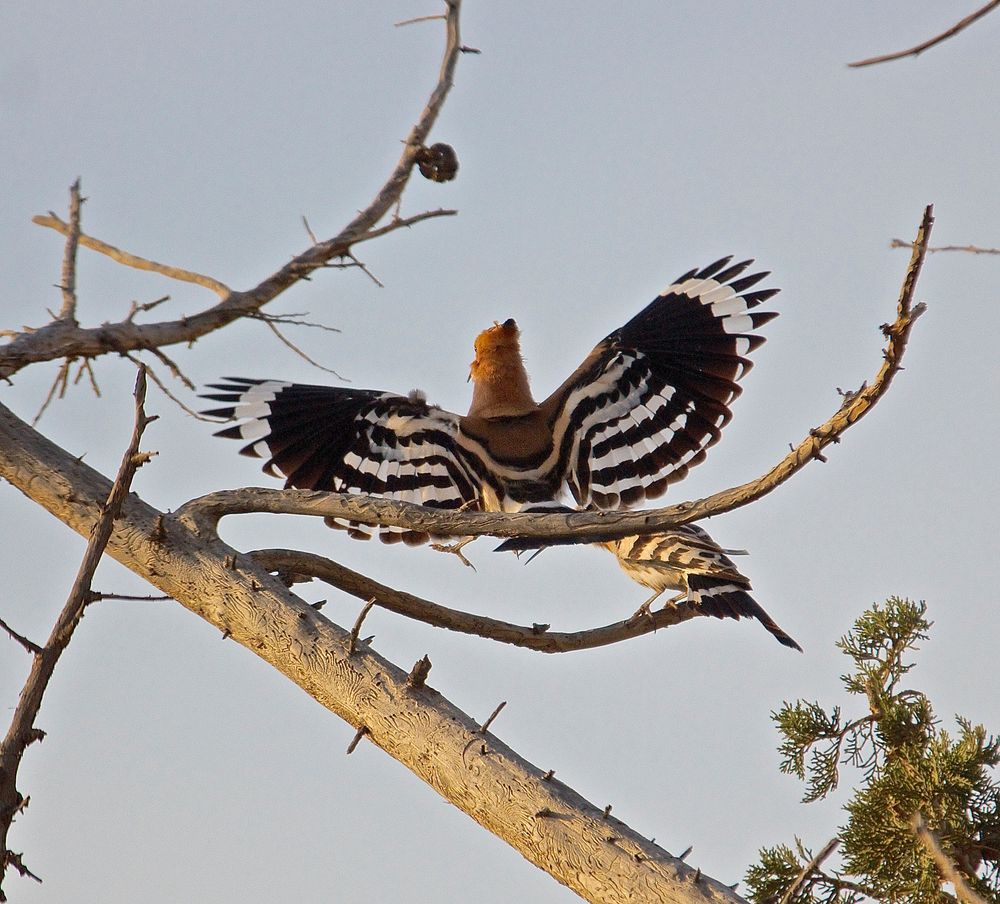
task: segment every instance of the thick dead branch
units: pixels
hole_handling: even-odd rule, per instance
[[[124,265],[161,274],[165,277],[202,286],[219,295],[220,302],[198,313],[175,320],[144,324],[134,323],[134,311],[121,321],[83,329],[70,319],[56,319],[42,327],[11,334],[11,341],[0,347],[0,380],[6,379],[29,364],[62,358],[95,357],[190,342],[259,310],[289,288],[338,257],[351,257],[351,246],[431,218],[456,215],[456,210],[437,209],[402,218],[396,215],[385,225],[377,226],[391,210],[398,209],[404,189],[426,139],[439,114],[453,82],[454,70],[461,52],[459,24],[460,0],[446,0],[446,45],[438,79],[421,114],[404,142],[404,149],[392,173],[370,202],[333,238],[315,243],[253,288],[236,292],[212,277],[143,258],[80,232],[78,236],[79,244],[106,255]],[[34,222],[68,236],[74,226],[51,214],[34,218]]]
[[[91,581],[111,536],[114,523],[129,492],[136,470],[149,459],[148,453],[140,453],[139,446],[145,428],[153,419],[146,416],[144,410],[146,384],[144,368],[140,368],[135,388],[135,424],[129,445],[124,455],[116,478],[104,500],[93,506],[94,513],[87,549],[67,601],[58,617],[47,642],[42,649],[35,648],[32,667],[23,688],[8,731],[0,746],[0,902],[6,901],[1,883],[10,865],[25,875],[21,856],[7,849],[7,840],[12,821],[26,802],[16,788],[17,773],[24,753],[29,744],[44,736],[34,725],[46,689],[61,655],[70,641],[87,605],[91,600]]]
[[[108,554],[274,667],[355,728],[365,725],[367,739],[393,756],[460,809],[587,900],[605,902],[660,901],[717,904],[743,902],[730,888],[704,875],[694,884],[695,871],[603,811],[493,737],[480,734],[480,724],[427,686],[416,692],[407,686],[407,674],[362,643],[348,657],[349,632],[333,624],[248,557],[175,517],[158,511],[133,494],[125,499],[107,545]],[[36,432],[0,404],[0,475],[77,532],[89,536],[112,486],[107,479]]]
[[[849,63],[848,67],[857,68],[899,59],[909,56],[915,56],[955,35],[1000,5],[1000,0],[991,0],[987,4],[967,16],[945,31],[911,48],[904,50]]]
[[[593,648],[613,644],[685,622],[702,614],[693,607],[667,607],[634,624],[626,620],[605,626],[576,632],[541,631],[537,625],[523,626],[446,607],[405,592],[388,587],[327,558],[311,553],[291,550],[268,549],[247,554],[267,571],[292,572],[317,578],[359,599],[373,601],[384,609],[440,628],[481,637],[541,652],[560,653]]]
[[[637,534],[650,534],[740,508],[770,493],[813,460],[823,460],[823,450],[840,440],[840,436],[878,403],[899,371],[913,324],[926,308],[912,303],[933,223],[933,207],[926,207],[898,299],[895,321],[880,328],[887,339],[882,364],[872,380],[855,392],[846,393],[838,410],[825,422],[813,430],[780,461],[759,478],[701,499],[661,508],[633,512],[617,510],[543,514],[511,514],[438,510],[371,497],[324,493],[316,491],[250,488],[212,493],[184,504],[176,514],[202,531],[213,531],[219,519],[227,515],[263,512],[345,518],[370,525],[389,524],[442,536],[479,536],[543,538],[550,542],[590,543]]]

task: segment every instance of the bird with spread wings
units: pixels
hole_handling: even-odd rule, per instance
[[[765,340],[754,332],[778,313],[755,310],[779,290],[756,288],[767,272],[745,273],[752,261],[734,262],[728,257],[682,275],[633,318],[599,342],[574,372],[547,399],[534,401],[520,351],[518,326],[512,318],[479,334],[470,371],[474,397],[464,417],[428,403],[422,392],[404,394],[235,377],[215,385],[205,397],[225,405],[202,413],[239,422],[215,435],[245,441],[242,454],[265,459],[264,472],[285,478],[286,487],[371,495],[438,508],[513,512],[572,500],[580,508],[621,508],[657,497],[703,460],[731,417],[730,405],[741,392],[738,382],[752,367],[748,355]],[[418,544],[429,540],[427,533],[389,526],[376,529],[341,519],[327,519],[329,524],[366,540],[377,530],[382,541]]]

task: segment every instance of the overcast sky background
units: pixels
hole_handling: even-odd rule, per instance
[[[431,221],[358,248],[384,289],[357,270],[320,272],[269,307],[339,327],[290,334],[305,351],[357,387],[426,391],[433,402],[464,412],[474,334],[495,320],[517,317],[536,396],[548,395],[603,336],[627,320],[677,275],[729,253],[755,257],[784,291],[723,442],[664,502],[695,498],[758,476],[838,407],[838,393],[873,377],[909,255],[888,243],[913,237],[925,204],[935,203],[934,244],[1000,245],[996,60],[1000,14],[916,58],[857,71],[847,61],[910,46],[957,22],[974,4],[953,2],[676,2],[504,4],[467,1],[462,38],[483,53],[460,59],[454,91],[431,138],[452,143],[462,161],[458,180],[442,187],[414,177],[402,211],[455,206],[459,217]],[[425,627],[375,609],[365,623],[377,651],[405,668],[429,653],[432,685],[477,719],[508,703],[492,730],[521,753],[675,854],[693,844],[689,862],[728,884],[740,880],[759,847],[800,837],[817,849],[835,833],[845,796],[804,807],[800,783],[779,773],[771,711],[797,697],[859,709],[839,691],[847,661],[833,646],[867,605],[895,594],[926,600],[935,625],[908,683],[928,692],[946,724],[956,712],[1000,731],[996,662],[998,631],[998,257],[932,254],[916,292],[929,308],[914,330],[904,370],[883,402],[835,448],[765,500],[707,525],[719,542],[752,551],[741,561],[761,603],[806,651],[782,649],[757,623],[702,620],[601,650],[550,657]],[[249,288],[308,245],[302,214],[322,239],[336,233],[383,183],[436,78],[444,39],[440,21],[394,29],[395,20],[438,12],[438,3],[96,3],[6,4],[0,14],[0,253],[6,291],[1,328],[41,325],[57,306],[62,237],[29,223],[32,214],[65,210],[71,180],[83,177],[85,231],[134,252]],[[27,753],[18,787],[32,798],[10,841],[45,884],[8,878],[14,902],[332,901],[567,902],[575,898],[369,743],[344,756],[354,731],[267,666],[174,603],[105,602],[90,608],[50,687],[38,724],[49,736]],[[305,518],[246,517],[223,525],[235,547],[302,546],[446,605],[563,630],[601,625],[628,615],[648,595],[596,549],[551,550],[527,568],[482,540],[467,548],[476,573],[449,555],[354,542]],[[8,485],[0,488],[0,616],[33,639],[43,641],[78,568],[84,542]],[[215,489],[271,483],[250,460],[152,389],[145,446],[161,454],[139,473],[134,490],[163,510]],[[106,357],[95,364],[100,400],[82,383],[46,412],[39,429],[106,474],[113,474],[131,431],[133,365]],[[228,374],[340,383],[293,355],[260,324],[242,323],[171,354],[198,385]],[[131,302],[171,296],[149,319],[170,319],[212,304],[209,292],[129,270],[81,249],[78,279],[82,323],[122,319]],[[3,402],[29,420],[39,409],[58,366],[33,366],[1,389]],[[0,702],[9,715],[29,665],[20,648],[0,637]],[[301,592],[341,626],[353,623],[360,603],[320,585]],[[94,585],[104,591],[148,593],[148,586],[106,561]]]

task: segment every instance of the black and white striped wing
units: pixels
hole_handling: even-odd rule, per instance
[[[706,450],[720,438],[722,429],[731,418],[730,404],[741,393],[737,382],[752,368],[747,356],[765,340],[752,332],[778,314],[752,310],[777,293],[777,289],[752,290],[768,273],[742,275],[753,261],[730,264],[731,258],[724,258],[701,270],[687,272],[629,322],[606,338],[558,392],[560,407],[553,417],[555,439],[561,445],[568,486],[579,504],[610,508],[633,505],[660,495],[706,457]]]
[[[242,422],[219,432],[217,436],[247,441],[240,453],[266,459],[263,470],[272,476],[284,476],[286,487],[371,495],[449,510],[477,503],[479,483],[455,444],[459,417],[430,404],[418,393],[402,396],[383,392],[240,378],[225,378],[227,382],[210,386],[219,391],[202,397],[227,404],[203,414]],[[384,542],[423,543],[429,535],[394,527],[375,528],[338,519],[326,519],[330,526],[346,529],[353,538],[368,539],[377,529]]]

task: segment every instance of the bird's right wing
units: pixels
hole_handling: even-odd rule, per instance
[[[240,453],[266,459],[263,470],[272,476],[284,476],[286,487],[371,495],[438,508],[451,509],[478,507],[480,484],[469,457],[462,454],[455,441],[459,417],[430,404],[418,393],[403,396],[383,392],[230,377],[210,388],[220,391],[202,397],[227,404],[202,414],[242,422],[218,432],[216,436],[247,441]],[[378,529],[382,541],[418,544],[428,540],[428,534],[389,526],[375,528],[339,519],[326,519],[330,526],[347,530],[352,537],[366,540]]]
[[[752,261],[733,264],[728,257],[701,269],[687,272],[631,320],[599,343],[575,373],[541,405],[552,427],[564,479],[579,505],[606,508],[630,506],[661,495],[669,484],[683,478],[690,468],[702,461],[732,415],[729,406],[741,391],[737,383],[752,367],[748,355],[765,340],[752,332],[778,315],[752,310],[777,293],[777,289],[753,289],[767,274],[742,275]]]

